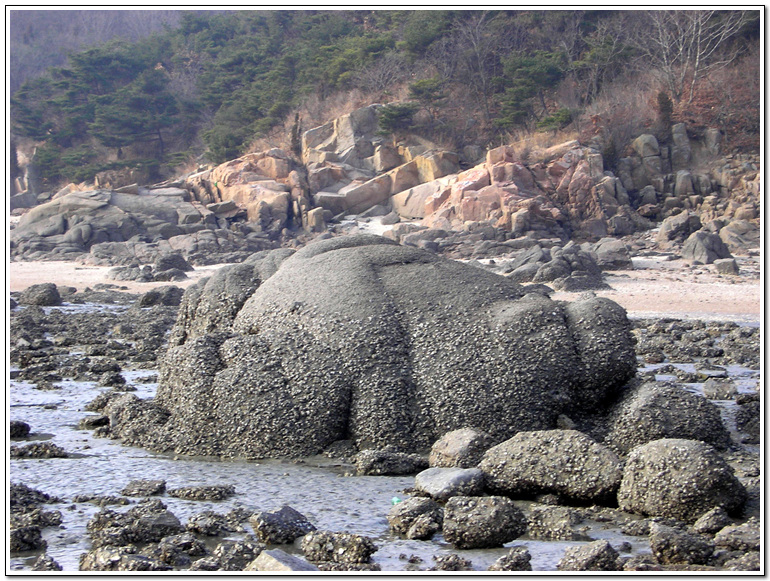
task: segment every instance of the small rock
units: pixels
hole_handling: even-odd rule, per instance
[[[161,494],[166,490],[166,480],[134,480],[128,483],[120,493],[125,496],[144,497]]]
[[[235,494],[235,487],[231,485],[214,485],[210,486],[198,486],[184,487],[168,490],[168,495],[186,500],[196,500],[200,501],[213,500],[223,500]]]
[[[48,543],[42,538],[41,528],[38,526],[24,526],[26,527],[11,528],[9,532],[9,551],[12,553],[45,549]]]
[[[720,530],[716,535],[714,539],[717,546],[724,547],[732,550],[745,551],[759,551],[761,544],[761,532],[759,524],[756,518],[752,518],[740,525],[729,525]]]
[[[557,570],[562,571],[615,571],[620,570],[618,559],[619,555],[607,540],[599,540],[580,547],[570,547],[566,550],[564,555],[557,564]]]
[[[300,558],[289,554],[279,549],[273,549],[271,550],[263,550],[257,558],[244,569],[247,571],[279,571],[283,572],[294,571],[318,571],[319,568]]]
[[[25,422],[17,420],[10,420],[9,423],[9,437],[12,439],[17,439],[24,438],[28,436],[30,432],[30,426]]]
[[[415,476],[415,488],[418,492],[422,492],[439,501],[444,501],[454,496],[478,496],[483,493],[484,483],[483,473],[477,468],[441,468],[435,467],[423,471]]]
[[[528,535],[532,538],[551,540],[577,540],[582,536],[574,530],[574,526],[580,523],[582,519],[578,513],[570,508],[557,506],[533,506],[529,514]]]
[[[709,378],[703,385],[704,396],[709,399],[714,400],[730,400],[736,395],[737,390],[733,381],[729,379]]]
[[[221,570],[230,571],[243,571],[250,563],[254,561],[265,548],[262,544],[248,540],[224,540],[213,550],[213,555],[218,561]]]
[[[206,536],[220,536],[230,532],[237,532],[244,530],[229,521],[226,516],[212,511],[204,511],[190,517],[186,525],[186,529],[190,532]]]
[[[484,454],[494,443],[488,434],[471,428],[465,428],[448,432],[433,444],[429,457],[429,463],[431,467],[444,467],[473,468],[477,466]]]
[[[50,442],[38,442],[22,446],[11,446],[9,452],[10,458],[68,458],[69,454],[62,448]]]
[[[346,533],[339,533],[323,531],[313,531],[304,536],[301,543],[301,548],[306,558],[312,562],[329,562],[350,564],[369,563],[372,555],[378,548],[369,537]]]
[[[474,497],[455,496],[449,499],[444,510],[443,533],[444,539],[459,549],[484,548],[499,547],[525,534],[527,530],[527,520],[521,510],[516,507],[510,499],[502,496]]]
[[[714,534],[732,523],[732,520],[722,506],[718,506],[705,513],[693,524],[692,529],[695,533],[702,534]]]
[[[379,450],[365,450],[358,453],[355,458],[356,471],[356,475],[403,475],[414,474],[428,467],[428,461],[420,455],[397,452],[391,452]]]
[[[19,294],[19,304],[45,306],[56,306],[62,303],[61,297],[55,284],[51,283],[43,283],[30,286]]]
[[[443,510],[440,505],[430,498],[418,497],[413,497],[396,504],[390,510],[387,517],[391,530],[398,534],[403,534],[412,539],[421,539],[430,538],[436,531],[440,530],[443,522]],[[431,526],[427,523],[435,523],[435,528]]]
[[[51,557],[47,555],[41,555],[35,562],[32,567],[31,571],[62,571],[61,565],[55,560]]]
[[[651,525],[650,544],[653,554],[658,562],[662,564],[675,564],[706,565],[714,551],[714,544],[700,536],[691,534],[683,530],[658,524],[653,522]]]
[[[532,571],[531,556],[526,546],[520,545],[513,545],[507,554],[496,560],[488,569],[490,571]]]
[[[713,263],[716,269],[717,273],[724,275],[734,276],[739,275],[739,268],[735,259],[733,258],[721,258],[719,259],[715,259]]]
[[[288,506],[283,506],[280,510],[269,512],[259,512],[254,514],[248,519],[258,539],[266,544],[283,544],[292,543],[296,539],[317,529],[303,514]]]
[[[450,555],[433,556],[436,565],[428,570],[432,571],[469,571],[473,570],[472,562],[456,554],[448,554]]]

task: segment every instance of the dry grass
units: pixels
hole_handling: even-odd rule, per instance
[[[509,144],[508,144],[513,150],[515,157],[531,165],[546,161],[546,151],[553,146],[570,141],[578,139],[579,135],[577,131],[573,130],[566,130],[543,132],[533,132],[521,130],[511,134]]]
[[[257,152],[272,148],[279,148],[291,152],[291,131],[295,121],[295,115],[299,113],[300,133],[322,125],[362,107],[375,103],[385,103],[407,99],[408,85],[404,83],[389,88],[388,92],[366,92],[360,89],[353,89],[334,93],[324,98],[315,93],[308,96],[302,105],[290,111],[281,123],[272,128],[267,135],[254,139],[246,152]]]

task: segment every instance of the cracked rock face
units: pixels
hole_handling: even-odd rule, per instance
[[[149,446],[189,454],[256,457],[313,456],[337,440],[353,440],[359,449],[392,447],[407,452],[428,449],[442,434],[471,425],[500,442],[519,431],[553,428],[560,413],[591,411],[633,375],[636,364],[628,321],[622,308],[608,300],[595,298],[566,305],[532,293],[506,278],[375,236],[350,236],[316,242],[289,256],[260,255],[241,270],[235,285],[232,273],[206,282],[216,293],[192,286],[186,293],[169,349],[161,365],[160,385],[154,404],[169,412],[170,418],[145,438]],[[225,317],[216,316],[217,301],[229,310]],[[229,289],[238,296],[230,301]]]

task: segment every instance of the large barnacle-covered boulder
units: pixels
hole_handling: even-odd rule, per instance
[[[266,253],[230,271],[225,270],[187,290],[169,349],[162,362],[160,384],[154,403],[170,415],[152,438],[152,445],[181,453],[255,457],[282,457],[314,455],[337,440],[353,440],[359,449],[391,447],[407,452],[428,449],[442,434],[472,425],[499,442],[520,431],[555,428],[558,414],[597,410],[634,374],[636,365],[629,325],[622,307],[600,297],[571,303],[555,302],[501,276],[412,247],[401,246],[381,237],[364,235],[329,239],[313,243],[291,255]],[[215,317],[217,307],[228,311]]]

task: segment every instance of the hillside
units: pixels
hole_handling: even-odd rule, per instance
[[[139,169],[151,180],[159,180],[203,163],[217,163],[276,145],[299,155],[299,134],[367,104],[398,102],[380,127],[395,140],[410,132],[459,153],[468,146],[481,148],[519,141],[537,132],[549,135],[567,131],[588,142],[598,121],[606,128],[603,156],[609,167],[625,153],[616,150],[643,131],[657,132],[665,144],[671,122],[686,121],[696,131],[715,126],[725,135],[725,149],[758,150],[759,124],[758,74],[759,64],[759,12],[485,11],[265,11],[168,13],[168,21],[179,23],[134,42],[118,39],[70,54],[67,62],[25,82],[11,99],[13,133],[22,172],[35,150],[31,188],[39,193],[69,182],[91,181],[103,170]],[[662,42],[672,30],[687,47]],[[11,54],[25,47],[11,36]],[[39,11],[38,18],[51,18],[52,11]],[[17,161],[12,147],[12,171]]]

